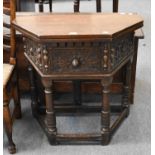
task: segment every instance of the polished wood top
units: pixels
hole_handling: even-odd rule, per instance
[[[47,13],[42,14],[38,13],[40,14],[31,14],[18,15],[13,23],[13,24],[17,30],[18,30],[26,35],[30,35],[33,37],[40,39],[48,39],[69,38],[90,38],[90,36],[96,38],[112,38],[117,36],[123,33],[125,33],[133,31],[143,26],[143,20],[141,16],[135,14],[129,13],[130,14],[120,13],[64,13],[51,13],[53,14]]]

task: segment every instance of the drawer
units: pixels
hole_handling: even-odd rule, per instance
[[[73,42],[66,41],[53,42],[55,41],[49,42],[35,42],[30,39],[26,38],[24,40],[24,48],[26,57],[41,75],[41,76],[45,75],[50,77],[51,76],[56,78],[61,75],[69,77],[66,75],[73,76],[82,76],[93,74],[94,77],[98,77],[99,75],[108,74],[114,70],[118,67],[126,63],[130,59],[134,52],[134,39],[132,34],[127,36],[121,37],[119,39],[115,39],[107,42],[102,40],[97,42],[86,41],[80,42],[81,41]]]
[[[101,49],[97,48],[87,48],[83,49],[80,48],[76,49],[52,49],[54,50],[48,53],[50,53],[51,71],[51,72],[56,73],[82,73],[95,72],[97,73],[101,71]]]

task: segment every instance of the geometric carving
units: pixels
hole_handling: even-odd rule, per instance
[[[134,43],[133,38],[134,40],[133,34],[129,34],[128,36],[124,36],[123,38],[119,38],[111,43],[110,52],[109,51],[110,55],[110,60],[109,64],[110,64],[109,68],[113,69],[117,67],[120,64],[128,57],[134,52]]]
[[[101,50],[98,50],[93,48],[89,48],[81,49],[82,48],[71,49],[65,48],[67,49],[62,48],[64,49],[53,49],[53,52],[51,52],[52,62],[52,68],[51,68],[53,73],[59,73],[64,72],[69,73],[73,72],[72,73],[84,72],[83,73],[91,71],[96,72],[100,72],[101,66],[100,64]],[[73,64],[73,62],[76,60],[78,63],[79,64],[75,67]]]
[[[72,74],[76,73],[81,73],[86,74],[90,72],[96,74],[100,73],[99,74],[111,72],[113,70],[119,65],[129,56],[134,52],[133,35],[133,33],[132,33],[125,36],[114,39],[111,41],[106,41],[100,40],[93,42],[88,40],[64,41],[59,41],[59,40],[48,43],[49,42],[43,42],[41,43],[30,40],[32,39],[25,38],[23,39],[24,43],[24,49],[26,54],[40,71],[45,75],[58,74],[63,72],[64,73],[72,73]]]

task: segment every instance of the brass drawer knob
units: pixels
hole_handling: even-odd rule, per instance
[[[76,59],[73,59],[72,63],[73,67],[77,67],[79,64],[79,63],[78,59],[74,58]]]

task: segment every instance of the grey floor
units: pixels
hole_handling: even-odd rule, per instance
[[[16,145],[18,149],[16,154],[23,155],[51,155],[49,154],[58,155],[104,155],[149,155],[151,146],[150,143],[151,135],[150,131],[151,123],[151,109],[150,101],[151,91],[151,82],[150,84],[151,76],[151,62],[150,36],[151,32],[150,27],[150,0],[129,0],[131,1],[124,0],[120,0],[119,10],[122,12],[137,12],[143,16],[144,20],[144,27],[145,39],[139,41],[139,47],[137,69],[136,81],[135,96],[134,105],[131,106],[131,110],[130,115],[123,123],[117,131],[113,137],[111,142],[108,146],[92,145],[63,145],[53,146],[49,145],[46,137],[41,128],[36,121],[32,116],[30,106],[30,102],[29,98],[23,98],[22,103],[22,108],[23,116],[22,120],[18,120],[14,123],[14,127],[13,138]],[[95,128],[98,129],[99,120],[99,116],[95,115],[90,119],[84,115],[80,118],[66,117],[58,117],[58,128],[61,130],[63,123],[63,127],[67,130],[73,129],[73,126],[78,127],[82,130],[84,130],[89,127],[90,130]],[[72,11],[72,1],[67,0],[62,3],[62,0],[54,1],[54,11],[59,12]],[[84,0],[81,3],[81,12],[95,12],[95,0],[88,1]],[[107,12],[111,11],[111,0],[103,0],[102,7]],[[6,155],[8,154],[7,147],[7,140],[4,132],[4,149],[3,154]],[[83,129],[80,127],[83,126]]]

